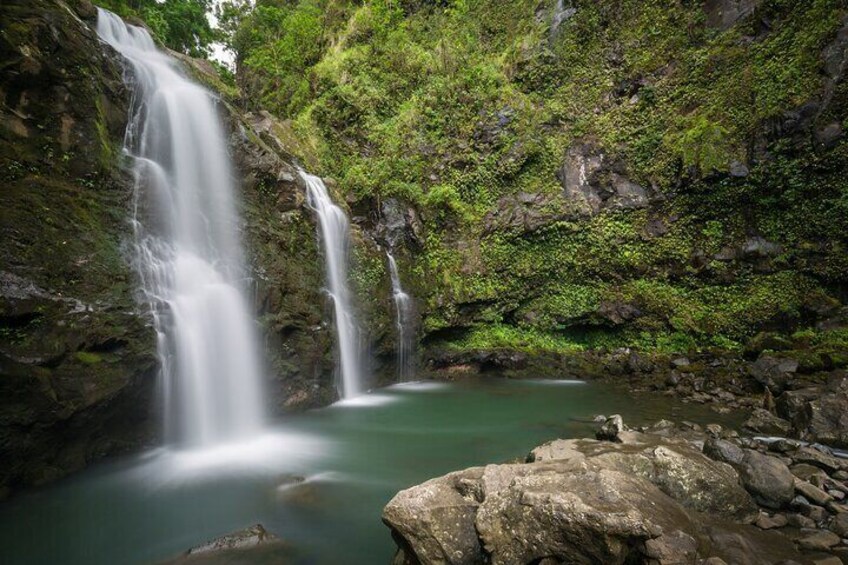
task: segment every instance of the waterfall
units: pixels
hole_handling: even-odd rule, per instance
[[[146,29],[128,25],[113,13],[98,8],[97,34],[125,58],[132,72],[125,79],[134,92],[131,114],[125,138],[125,152],[133,159],[135,180],[133,228],[135,237],[136,261],[143,293],[152,310],[158,337],[166,442],[191,447],[213,445],[252,434],[262,428],[261,367],[252,319],[244,291],[245,271],[238,231],[234,182],[223,129],[211,94],[184,76],[173,58],[158,50]]]
[[[396,312],[396,323],[398,344],[397,348],[398,382],[406,382],[412,380],[414,369],[412,355],[412,342],[413,338],[412,327],[412,301],[410,296],[403,290],[396,262],[392,254],[387,251],[387,256],[392,287],[392,291]]]
[[[332,301],[337,335],[338,369],[340,374],[339,385],[340,393],[343,398],[350,398],[362,393],[360,347],[360,332],[352,306],[350,292],[347,281],[348,273],[348,256],[350,244],[350,224],[343,210],[332,202],[326,187],[320,178],[301,171],[300,174],[306,183],[308,203],[316,213],[319,222],[320,236],[324,248],[328,293]]]

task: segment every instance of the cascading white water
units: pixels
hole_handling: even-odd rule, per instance
[[[328,287],[327,291],[332,300],[337,334],[337,344],[340,378],[340,393],[343,398],[350,398],[362,393],[360,345],[360,331],[353,311],[347,279],[348,273],[348,256],[350,244],[350,226],[346,215],[342,209],[333,203],[325,185],[319,177],[299,171],[307,186],[308,203],[316,212],[319,222],[321,239],[323,243]]]
[[[398,377],[399,382],[406,382],[412,380],[414,373],[412,353],[412,342],[413,338],[412,327],[412,301],[410,296],[403,290],[396,262],[392,254],[387,251],[387,256],[392,287],[392,291],[396,312],[396,324],[398,335],[397,355]]]
[[[152,309],[159,338],[166,442],[190,447],[209,446],[249,435],[261,429],[263,418],[260,365],[253,325],[243,290],[245,271],[239,238],[233,179],[223,128],[209,92],[186,78],[172,58],[157,49],[146,29],[128,25],[113,13],[98,8],[97,34],[128,60],[132,72],[126,77],[134,92],[132,110],[125,140],[125,151],[133,159],[136,182],[134,224],[138,271],[142,280],[142,290]]]

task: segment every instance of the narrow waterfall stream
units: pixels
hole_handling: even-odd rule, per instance
[[[235,188],[223,128],[209,92],[184,77],[175,60],[157,49],[146,29],[129,25],[112,13],[98,8],[97,34],[129,62],[128,84],[134,91],[134,102],[125,140],[125,152],[132,157],[136,182],[134,223],[137,267],[142,281],[142,290],[151,307],[159,337],[158,352],[161,360],[166,442],[193,447],[206,447],[253,434],[263,426],[261,368],[251,315],[242,289],[245,275],[234,196]]]
[[[387,257],[392,287],[392,291],[396,312],[396,323],[398,344],[397,348],[398,382],[409,382],[414,376],[414,361],[412,355],[413,350],[412,305],[411,297],[403,290],[396,261],[391,253],[387,252]]]
[[[301,171],[300,173],[307,186],[307,195],[309,204],[315,211],[319,221],[320,237],[324,248],[328,293],[332,301],[337,335],[339,390],[342,398],[351,398],[363,393],[360,331],[353,309],[347,280],[348,274],[348,257],[350,245],[350,224],[344,211],[334,204],[323,181],[318,177]]]

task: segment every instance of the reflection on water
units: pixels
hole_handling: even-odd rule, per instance
[[[361,564],[388,563],[395,547],[380,519],[381,508],[399,490],[455,469],[523,457],[531,448],[553,438],[591,435],[591,415],[618,412],[632,425],[660,419],[727,422],[728,417],[656,396],[638,397],[597,384],[574,381],[518,381],[483,379],[464,383],[406,383],[321,409],[285,417],[270,433],[249,442],[202,451],[154,450],[144,455],[99,466],[59,485],[16,498],[0,506],[0,555],[3,563],[126,564],[158,562],[211,538],[258,522],[290,543],[297,551],[296,564],[332,563]]]

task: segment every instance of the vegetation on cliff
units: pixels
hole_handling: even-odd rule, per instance
[[[402,263],[422,305],[424,338],[460,348],[494,346],[557,350],[625,346],[678,351],[696,347],[740,348],[761,330],[813,332],[818,343],[842,343],[844,333],[822,333],[822,323],[838,318],[846,280],[846,145],[840,140],[845,113],[843,5],[835,0],[746,2],[739,21],[727,20],[722,1],[701,3],[618,0],[613,2],[413,1],[259,0],[254,8],[232,3],[229,43],[237,53],[239,82],[247,105],[286,118],[325,175],[334,177],[354,210],[371,210],[379,217],[388,198],[412,208],[423,224]]]

